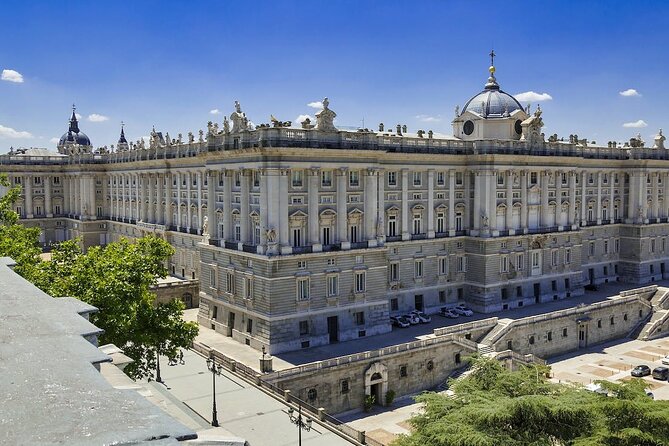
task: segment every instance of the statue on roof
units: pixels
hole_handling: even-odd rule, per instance
[[[338,131],[334,125],[334,118],[337,116],[335,112],[329,109],[329,101],[327,97],[322,100],[323,109],[315,115],[317,122],[316,126],[317,130],[326,131]]]
[[[662,129],[659,129],[659,133],[656,136],[654,140],[654,148],[661,149],[665,149],[664,142],[666,139],[663,134]]]
[[[228,120],[227,117],[224,117],[223,124],[223,130],[225,134],[231,133],[230,132],[230,125]]]
[[[232,133],[237,133],[249,129],[248,119],[245,114],[245,113],[241,111],[241,106],[239,102],[235,100],[235,111],[231,114],[230,119],[232,123]]]

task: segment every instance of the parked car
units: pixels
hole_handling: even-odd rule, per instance
[[[414,310],[410,313],[418,317],[420,323],[427,323],[431,322],[431,317],[423,312],[418,310]]]
[[[636,377],[640,377],[647,376],[651,374],[651,370],[649,366],[645,365],[637,365],[631,372],[631,376]]]
[[[402,328],[406,328],[410,326],[410,324],[408,320],[407,320],[403,317],[393,317],[395,316],[389,318],[393,326],[396,326]]]
[[[661,380],[667,380],[669,377],[669,367],[661,366],[660,367],[656,367],[652,372],[652,376],[654,379]]]
[[[440,315],[444,317],[451,318],[458,318],[459,316],[459,314],[458,314],[451,309],[444,307],[440,309]]]
[[[452,310],[456,313],[460,315],[467,316],[473,316],[473,310],[467,307],[463,304],[459,304],[459,305],[453,308]]]
[[[669,365],[669,355],[666,356],[661,360],[662,364],[667,365]]]
[[[594,284],[591,283],[584,286],[584,289],[590,291],[596,291],[598,290],[598,286]]]
[[[414,313],[409,313],[409,314],[402,316],[408,319],[411,325],[415,325],[420,323],[420,320],[417,315],[413,314]]]

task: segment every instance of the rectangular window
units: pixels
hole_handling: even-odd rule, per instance
[[[234,284],[234,273],[232,272],[227,272],[226,275],[226,292],[232,294],[234,294],[235,287]]]
[[[523,254],[518,254],[516,257],[516,270],[519,271],[523,271],[524,269],[524,258]]]
[[[293,247],[298,247],[302,246],[302,229],[300,228],[293,228],[293,233],[292,231],[293,237]]]
[[[321,170],[321,186],[324,187],[331,187],[332,185],[332,171],[327,170],[323,170],[322,172]]]
[[[400,266],[399,262],[391,262],[389,266],[389,281],[392,282],[398,282],[400,279]]]
[[[618,253],[619,252],[620,244],[620,240],[618,239],[614,239],[614,253]]]
[[[455,177],[455,182],[457,186],[462,186],[463,184],[463,173],[461,172],[456,172]]]
[[[398,311],[399,306],[398,305],[398,299],[396,298],[392,298],[390,302],[391,304],[391,311]]]
[[[301,170],[292,170],[291,173],[292,186],[295,187],[302,187],[303,185],[303,171]]]
[[[609,244],[608,240],[604,240],[603,244],[604,254],[609,254]]]
[[[436,232],[439,233],[444,233],[445,231],[445,215],[443,212],[439,212],[438,214],[437,212],[436,225]]]
[[[570,264],[571,262],[571,248],[565,248],[564,255],[564,263],[566,264]]]
[[[397,172],[391,171],[387,173],[388,177],[388,185],[391,186],[396,186],[397,184]]]
[[[360,185],[359,180],[359,171],[355,170],[351,170],[350,172],[349,170],[349,186],[352,187],[357,187]]]
[[[244,280],[244,298],[247,299],[252,299],[253,295],[253,285],[252,278],[250,277],[245,277]]]
[[[211,269],[210,272],[210,287],[215,289],[216,287],[216,271],[215,269]]]
[[[417,280],[418,279],[423,277],[423,260],[415,260],[414,265],[414,276]]]
[[[246,329],[247,333],[251,334],[253,330],[253,320],[249,318],[247,320],[247,324]]]
[[[366,282],[366,272],[362,271],[355,273],[355,292],[357,293],[361,293],[365,292]]]
[[[439,257],[438,262],[438,267],[439,275],[447,275],[448,273],[448,257]]]
[[[656,241],[655,239],[651,239],[650,242],[650,252],[653,253],[655,252],[656,245]]]
[[[364,312],[356,312],[355,314],[354,312],[355,321],[356,325],[364,325],[365,323],[365,316]]]
[[[446,301],[446,291],[444,290],[440,290],[438,295],[439,297],[439,303],[445,303]]]
[[[397,225],[396,216],[391,214],[388,218],[388,230],[387,235],[390,237],[395,237],[397,234]]]
[[[417,171],[414,171],[413,174],[413,185],[416,186],[421,186],[422,182],[421,172]]]
[[[538,177],[536,172],[531,172],[530,175],[530,184],[532,185],[536,185],[538,182]]]
[[[553,250],[551,253],[551,265],[553,266],[557,266],[559,261],[559,255],[558,250]]]
[[[509,269],[508,255],[503,255],[501,256],[500,257],[500,273],[507,273]]]
[[[467,261],[466,257],[462,256],[459,256],[458,259],[458,272],[466,272],[467,270]]]
[[[300,336],[304,336],[309,334],[309,325],[308,321],[300,321],[299,324],[299,328]]]
[[[331,276],[327,276],[327,296],[330,297],[334,297],[338,295],[338,281],[339,277],[336,275],[329,275]]]
[[[309,278],[299,278],[296,285],[297,289],[297,300],[300,301],[309,300],[310,296]]]
[[[442,186],[445,184],[445,177],[444,172],[437,172],[437,185]]]
[[[535,268],[539,267],[540,265],[540,253],[536,251],[531,253],[532,263],[532,267]]]
[[[595,254],[595,242],[590,242],[589,245],[589,256],[594,256]]]

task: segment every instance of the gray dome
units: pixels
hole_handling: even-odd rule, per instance
[[[74,144],[85,146],[90,146],[91,144],[89,137],[85,133],[81,132],[76,133],[69,131],[61,137],[58,146],[71,145],[76,145]]]
[[[463,112],[470,111],[486,117],[503,117],[503,115],[512,113],[516,110],[523,110],[522,105],[511,95],[501,90],[497,86],[497,89],[486,86],[486,89],[473,97],[464,105]]]

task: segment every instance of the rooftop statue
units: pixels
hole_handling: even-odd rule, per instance
[[[323,131],[337,131],[336,127],[335,127],[333,122],[335,117],[337,116],[336,113],[328,108],[329,104],[329,100],[326,96],[322,101],[323,109],[315,115],[317,122],[316,129]]]
[[[235,100],[235,112],[231,113],[230,120],[232,123],[232,133],[237,133],[246,130],[248,130],[249,126],[248,119],[245,114],[245,113],[241,111],[241,106],[239,102]],[[225,120],[224,123],[225,126]]]

